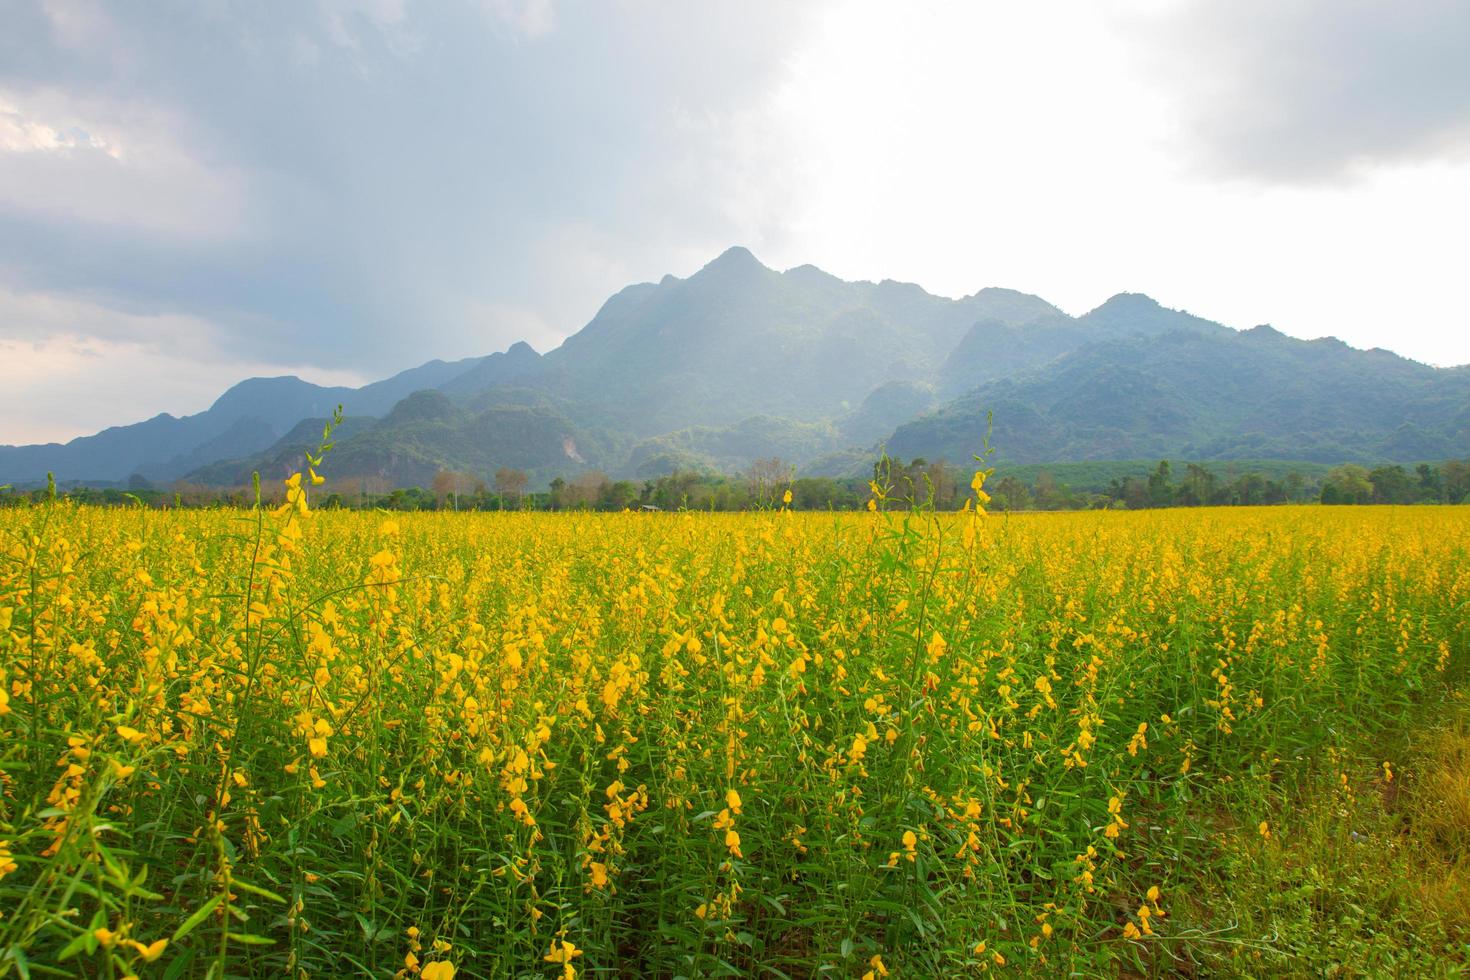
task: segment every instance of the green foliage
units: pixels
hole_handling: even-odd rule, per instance
[[[844,282],[809,266],[777,273],[734,248],[691,277],[631,286],[610,299],[586,327],[543,356],[522,342],[501,353],[448,364],[435,361],[359,389],[323,388],[292,378],[252,378],[226,391],[208,411],[181,419],[165,415],[54,446],[0,447],[0,479],[30,487],[50,469],[66,484],[127,485],[136,492],[176,482],[239,487],[255,469],[275,479],[291,469],[332,403],[347,407],[337,473],[358,481],[359,496],[427,483],[444,470],[486,478],[501,466],[522,469],[540,487],[558,474],[596,471],[634,482],[686,471],[739,472],[756,459],[779,455],[812,476],[855,477],[865,472],[880,443],[898,455],[966,465],[988,411],[995,415],[996,467],[1133,459],[1309,461],[1326,467],[1348,462],[1374,467],[1462,455],[1470,441],[1470,369],[1434,369],[1382,351],[1356,351],[1337,341],[1296,341],[1265,326],[1241,333],[1135,294],[1123,294],[1074,319],[1034,296],[993,288],[953,301],[901,282]],[[1460,486],[1410,489],[1392,472],[1381,472],[1379,500],[1463,498]],[[1117,498],[1156,507],[1168,503],[1145,490]],[[1091,484],[1060,478],[1077,490],[1106,491],[1112,478]],[[1216,488],[1193,486],[1191,500],[1213,497]]]
[[[856,976],[882,962],[898,976],[1425,975],[1464,968],[1466,933],[1445,884],[1462,883],[1470,738],[1443,748],[1427,738],[1464,677],[1467,630],[1464,515],[1433,510],[1111,513],[1015,518],[940,515],[925,504],[871,515],[409,515],[256,513],[107,513],[60,499],[0,516],[0,667],[7,685],[0,720],[0,976],[389,976],[429,962],[454,962],[464,977],[566,975],[544,957],[562,941],[576,943],[578,974]],[[873,481],[898,494],[930,465],[881,460]],[[1389,771],[1419,802],[1389,800]]]
[[[1242,333],[1181,328],[1146,339],[1126,339],[1087,344],[1032,372],[984,384],[932,414],[900,427],[888,444],[895,453],[957,459],[967,450],[986,410],[994,411],[1000,466],[1068,460],[1183,457],[1198,460],[1257,459],[1305,460],[1321,463],[1407,461],[1456,456],[1470,443],[1470,418],[1463,408],[1470,397],[1470,371],[1434,369],[1379,351],[1357,351],[1334,341],[1298,341],[1262,327]]]

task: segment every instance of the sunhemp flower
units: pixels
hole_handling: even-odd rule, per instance
[[[571,963],[573,958],[583,955],[583,951],[577,948],[572,942],[563,939],[559,941],[555,940],[551,941],[550,952],[542,958],[545,962],[561,964],[563,968],[562,974],[563,980],[575,980],[576,970]]]
[[[990,472],[983,470],[977,470],[971,482],[971,488],[975,495],[976,504],[975,511],[977,515],[986,513],[983,508],[991,502],[991,496],[982,489]]]

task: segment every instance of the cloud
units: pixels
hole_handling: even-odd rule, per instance
[[[777,240],[797,190],[780,166],[781,136],[763,129],[762,113],[812,15],[769,0],[730,8],[503,0],[434,4],[395,0],[322,0],[267,10],[250,5],[159,4],[118,17],[84,0],[21,4],[0,43],[5,145],[57,141],[46,152],[0,152],[0,281],[33,292],[82,294],[131,312],[187,312],[216,326],[219,348],[272,363],[330,364],[381,375],[430,358],[467,356],[505,348],[518,325],[536,323],[540,347],[580,328],[622,278],[659,278],[673,257],[698,250],[701,261],[734,241]]]
[[[534,39],[550,33],[556,26],[555,10],[551,0],[486,0],[487,9],[514,32],[528,39]]]
[[[94,135],[77,125],[72,125],[62,130],[27,116],[21,109],[0,93],[0,153],[17,153],[58,152],[82,149],[96,150],[116,160],[121,158],[121,150],[104,138]]]
[[[74,296],[17,291],[0,286],[0,322],[6,326],[0,338],[0,419],[6,420],[0,431],[0,444],[62,441],[95,431],[105,424],[125,424],[152,416],[165,407],[171,414],[183,415],[206,409],[226,388],[247,376],[294,374],[320,384],[361,385],[366,379],[355,372],[237,357],[221,346],[223,331],[216,325],[187,314],[137,314]]]
[[[1470,158],[1470,5],[1460,0],[1418,0],[1409,4],[1374,0],[1239,0],[1228,3],[1188,2],[1118,18],[1119,27],[1135,38],[1137,56],[1175,103],[1176,150],[1202,173],[1275,183],[1304,184],[1349,179],[1380,166]]]
[[[1298,320],[1336,294],[1365,334],[1381,329],[1362,310],[1399,310],[1397,293],[1412,293],[1425,308],[1454,309],[1459,299],[1435,263],[1464,209],[1468,61],[1459,57],[1470,7],[1439,0],[1387,8],[1361,1],[1222,5],[1133,0],[1125,13],[1077,2],[1064,17],[1026,5],[876,2],[656,4],[633,0],[313,0],[277,6],[166,0],[120,13],[96,0],[22,0],[7,6],[0,38],[0,295],[0,339],[9,355],[66,340],[28,370],[64,364],[51,383],[103,424],[199,406],[203,387],[237,380],[258,365],[330,368],[376,378],[427,360],[489,353],[524,338],[543,351],[579,328],[624,284],[691,272],[734,242],[775,266],[813,262],[847,278],[900,277],[955,295],[992,283],[1026,288],[1078,309],[1119,288],[1166,285],[1182,303],[1242,296],[1239,316],[1283,322],[1283,296]],[[137,400],[104,401],[72,350],[107,351],[143,392]],[[1284,242],[1321,267],[1313,281],[1282,279]],[[1373,217],[1351,240],[1333,221],[1341,202]],[[40,323],[35,296],[61,311],[32,329],[13,316],[18,296],[30,297],[26,323]],[[1220,275],[1250,258],[1263,269],[1252,283]],[[1302,329],[1349,333],[1334,312]],[[195,355],[205,367],[186,382],[152,371],[179,373]]]
[[[76,98],[54,87],[21,92],[0,89],[0,209],[49,216],[58,221],[118,225],[138,229],[141,233],[196,238],[236,237],[250,231],[247,181],[227,165],[209,164],[192,156],[184,139],[187,124],[161,110],[99,98]]]

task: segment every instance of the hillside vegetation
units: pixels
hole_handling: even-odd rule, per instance
[[[979,450],[990,412],[1001,464],[1173,458],[1202,461],[1253,459],[1377,465],[1459,457],[1470,453],[1470,368],[1436,369],[1381,350],[1358,351],[1334,340],[1300,341],[1263,326],[1242,333],[1127,292],[1074,319],[1038,297],[991,287],[955,300],[934,296],[911,283],[842,281],[808,265],[778,273],[734,247],[692,276],[630,286],[610,298],[587,325],[545,355],[520,342],[501,353],[450,363],[432,362],[361,389],[321,388],[293,378],[251,379],[228,391],[206,412],[183,418],[163,416],[59,445],[0,447],[0,482],[37,486],[50,471],[63,481],[97,485],[244,484],[252,472],[283,479],[301,445],[299,423],[318,428],[339,402],[357,425],[341,434],[338,473],[375,489],[428,484],[440,470],[487,478],[503,466],[526,470],[537,487],[590,470],[635,480],[684,471],[733,472],[777,455],[812,476],[854,476],[866,471],[883,443],[895,455],[963,463]]]

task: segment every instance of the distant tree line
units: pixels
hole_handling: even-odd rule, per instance
[[[501,467],[490,482],[473,475],[441,469],[428,487],[387,488],[360,481],[356,491],[335,490],[315,497],[313,507],[407,511],[584,510],[617,511],[632,509],[736,511],[789,507],[799,510],[864,510],[878,486],[889,509],[931,504],[938,510],[956,510],[969,498],[973,466],[958,467],[943,461],[884,459],[874,465],[872,477],[803,477],[779,458],[759,459],[742,474],[679,472],[639,481],[614,479],[595,469],[553,479],[545,491],[531,491],[527,472]],[[1277,479],[1252,471],[1222,475],[1202,464],[1187,463],[1180,472],[1166,459],[1151,470],[1111,480],[1103,489],[1075,490],[1041,470],[1029,483],[1014,475],[1001,475],[985,485],[994,511],[1162,508],[1210,506],[1252,506],[1291,503],[1366,504],[1470,504],[1470,459],[1414,466],[1386,465],[1371,469],[1354,464],[1338,466],[1316,481],[1292,470]],[[129,489],[74,487],[61,491],[72,500],[97,505],[165,507],[250,507],[256,502],[253,489],[222,489],[179,483],[167,491],[136,482]],[[0,489],[0,505],[43,501],[49,491]],[[261,503],[276,503],[280,488],[262,489]]]
[[[1288,472],[1282,480],[1271,479],[1258,472],[1246,472],[1226,481],[1204,465],[1189,463],[1177,479],[1169,461],[1164,460],[1148,475],[1113,480],[1105,493],[1111,503],[1133,509],[1184,506],[1245,506],[1317,501],[1324,504],[1374,504],[1463,503],[1470,495],[1470,460],[1453,460],[1440,465],[1421,463],[1411,471],[1401,465],[1386,465],[1371,469],[1351,463],[1334,468],[1315,487],[1298,472]]]

